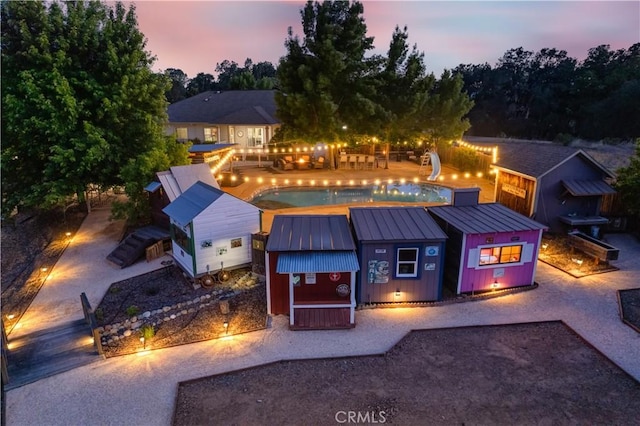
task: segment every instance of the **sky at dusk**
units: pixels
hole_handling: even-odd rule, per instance
[[[373,36],[375,48],[371,53],[386,54],[394,28],[407,26],[410,45],[416,44],[419,51],[424,52],[427,70],[439,76],[444,69],[451,69],[461,64],[489,64],[494,66],[507,50],[520,47],[535,53],[544,47],[566,50],[569,56],[583,61],[590,48],[607,43],[613,49],[626,49],[640,41],[640,1],[417,1],[387,1],[363,0],[367,36]],[[147,37],[146,50],[158,59],[153,65],[154,72],[176,67],[192,78],[201,72],[215,75],[216,64],[225,60],[236,61],[241,67],[249,57],[254,63],[268,61],[277,67],[279,59],[287,54],[284,44],[289,26],[302,39],[300,10],[304,7],[305,1],[170,1],[149,0],[134,2],[140,31]]]

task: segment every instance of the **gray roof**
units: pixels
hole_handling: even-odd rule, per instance
[[[166,207],[163,210],[168,216],[184,226],[188,224],[205,209],[220,197],[225,192],[199,181],[190,187]]]
[[[465,206],[444,206],[428,207],[428,212],[438,217],[466,234],[478,234],[502,232],[510,232],[536,230],[544,230],[548,227],[539,223],[498,203],[486,203],[477,205]]]
[[[349,228],[348,220],[346,215],[275,215],[272,224],[266,247],[266,251],[334,251],[355,250],[355,244]]]
[[[562,180],[562,184],[569,192],[572,196],[591,196],[609,194],[613,194],[617,192],[603,180]]]
[[[410,241],[445,240],[447,236],[423,207],[417,206],[410,207],[372,207],[350,208],[350,218],[358,241]]]
[[[312,272],[319,273],[338,272],[357,271],[360,269],[355,251],[323,251],[321,252],[285,252],[279,254],[276,269],[276,273],[307,273]]]
[[[220,92],[208,91],[174,103],[168,106],[168,118],[170,123],[201,123],[235,125],[271,125],[280,123],[276,116],[275,90],[239,90],[237,91],[224,91]]]
[[[580,149],[556,144],[549,142],[540,142],[505,141],[501,142],[471,142],[475,145],[489,147],[498,146],[498,157],[494,165],[500,168],[502,168],[535,178],[540,178],[571,158],[577,155],[601,169],[606,176],[613,177],[612,172],[608,170],[585,152]]]

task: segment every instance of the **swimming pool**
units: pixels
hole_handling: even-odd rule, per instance
[[[271,208],[287,208],[347,204],[355,204],[385,202],[423,203],[449,203],[451,199],[451,189],[437,185],[409,183],[398,183],[396,184],[385,184],[373,185],[365,187],[359,186],[306,187],[302,188],[296,187],[270,188],[253,197],[249,202],[260,207]]]

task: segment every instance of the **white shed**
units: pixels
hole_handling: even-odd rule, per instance
[[[193,279],[208,273],[219,271],[224,265],[225,269],[244,266],[251,263],[251,234],[261,232],[261,210],[253,205],[205,183],[198,181],[181,194],[162,211],[170,217],[170,229],[174,259]]]

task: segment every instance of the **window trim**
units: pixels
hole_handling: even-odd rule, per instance
[[[512,242],[497,244],[491,244],[479,246],[476,247],[477,251],[477,268],[490,268],[521,265],[525,263],[523,260],[526,242],[519,242],[517,245]],[[503,262],[499,259],[502,257],[502,250],[506,247],[516,247],[516,245],[520,247],[519,257],[517,261],[511,261]],[[494,263],[489,263],[481,264],[481,254],[483,249],[495,249],[500,248],[500,253],[498,257],[498,261]]]
[[[262,127],[247,127],[247,146],[253,148],[261,148],[265,146],[265,129]],[[256,140],[260,140],[260,144],[256,144]],[[259,137],[256,137],[255,133],[259,133]]]
[[[219,132],[218,127],[214,126],[207,126],[203,128],[204,142],[215,143],[217,143],[219,138]],[[210,134],[210,138],[207,138],[207,130],[210,130],[211,136]]]
[[[176,139],[179,141],[187,141],[188,139],[188,127],[176,127]],[[181,136],[180,138],[180,131],[182,131],[185,133],[186,137],[182,138]]]
[[[420,247],[408,247],[396,247],[395,268],[394,272],[396,278],[419,278],[419,274],[420,252]],[[415,260],[413,261],[400,260],[400,250],[412,250],[415,254]],[[400,273],[399,268],[401,263],[404,264],[413,264],[415,268],[413,274]]]

